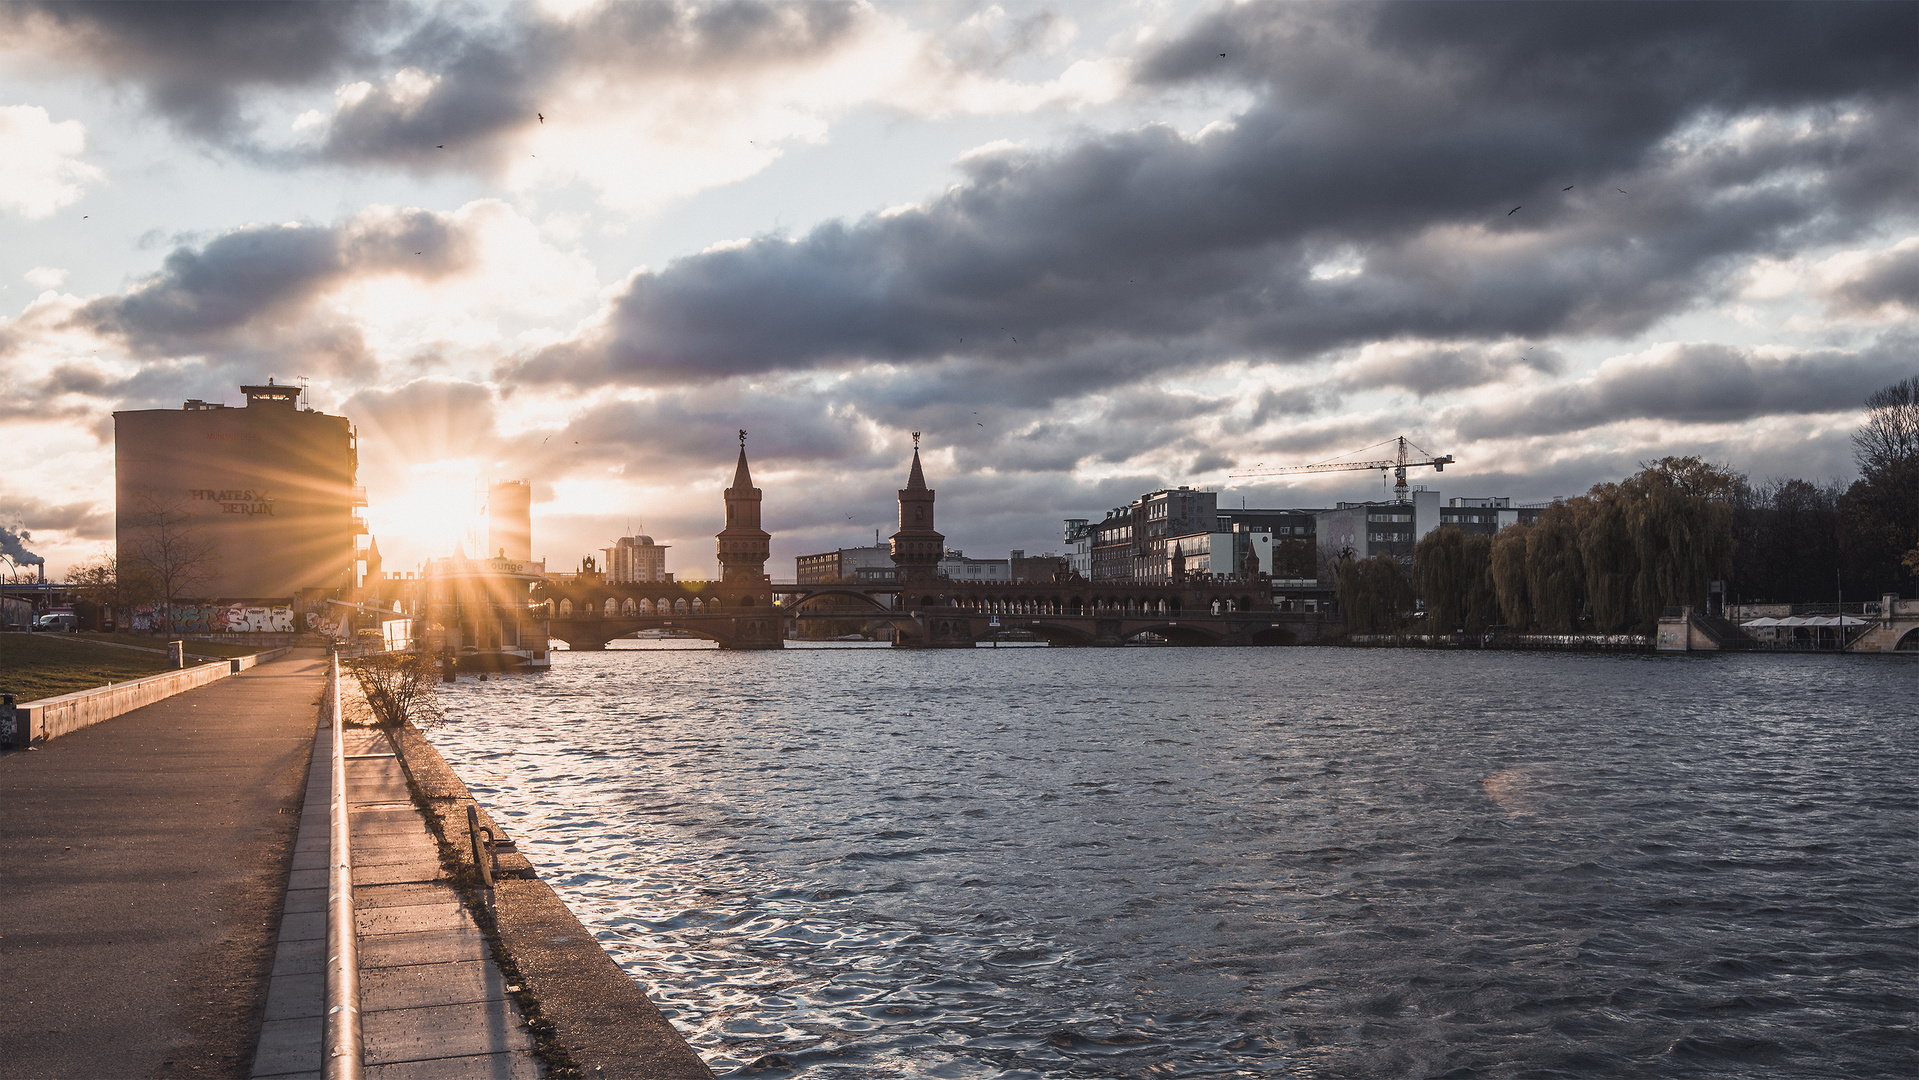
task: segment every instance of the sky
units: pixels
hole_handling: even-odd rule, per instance
[[[1847,480],[1864,395],[1919,371],[1919,4],[706,3],[0,4],[0,526],[25,531],[55,577],[112,542],[113,411],[178,407],[188,397],[241,405],[240,383],[306,380],[309,404],[357,425],[368,518],[390,571],[469,545],[487,480],[533,480],[534,554],[556,571],[634,531],[671,545],[669,570],[707,577],[742,428],[780,578],[794,557],[890,534],[916,431],[947,544],[977,558],[1061,550],[1061,519],[1095,518],[1161,486],[1213,488],[1223,506],[1308,507],[1383,496],[1378,473],[1234,475],[1344,458],[1401,435],[1457,464],[1411,478],[1450,497],[1507,496],[1523,504],[1578,493],[1667,454],[1696,454],[1753,477]]]

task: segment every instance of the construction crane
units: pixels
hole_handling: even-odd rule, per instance
[[[1395,476],[1394,492],[1395,502],[1408,502],[1407,469],[1430,466],[1437,472],[1442,472],[1445,465],[1454,463],[1453,455],[1435,456],[1401,436],[1394,440],[1388,440],[1351,453],[1356,455],[1397,442],[1397,454],[1392,460],[1330,461],[1315,464],[1267,469],[1257,466],[1252,471],[1230,474],[1234,477],[1252,477],[1337,471],[1379,470],[1383,473],[1391,469]]]

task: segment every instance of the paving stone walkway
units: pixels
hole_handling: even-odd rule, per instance
[[[530,1080],[540,1075],[534,1044],[486,942],[442,869],[436,840],[411,799],[402,770],[384,732],[348,728],[345,743],[366,1075],[373,1080]],[[252,1075],[257,1078],[319,1078],[322,1055],[331,736],[323,724],[316,733],[313,759],[262,1033]]]

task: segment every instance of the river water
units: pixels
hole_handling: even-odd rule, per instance
[[[1808,656],[1656,657],[1299,649],[1012,649],[922,652],[853,648],[734,653],[676,647],[557,654],[549,673],[448,687],[449,721],[431,738],[569,905],[723,1077],[1864,1077],[1919,1075],[1919,666],[1903,659]]]

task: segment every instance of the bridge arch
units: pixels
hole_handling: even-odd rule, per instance
[[[1896,644],[1894,651],[1919,651],[1919,627],[1905,633]]]
[[[1150,632],[1167,640],[1170,644],[1188,646],[1221,644],[1225,640],[1223,635],[1201,628],[1169,622],[1163,622],[1138,627],[1124,634],[1124,640],[1132,641],[1141,634]]]
[[[1083,628],[1040,620],[1036,620],[1021,627],[1046,640],[1049,645],[1056,647],[1075,647],[1093,645],[1096,639],[1094,634]]]

